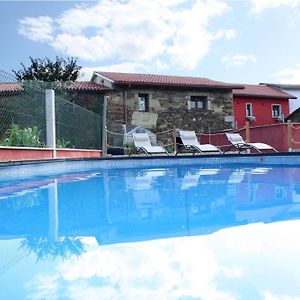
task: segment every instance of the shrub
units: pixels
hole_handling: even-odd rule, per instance
[[[70,141],[66,141],[62,138],[56,140],[56,144],[57,148],[74,148],[74,147]]]
[[[40,141],[41,130],[39,130],[37,126],[30,127],[24,128],[23,129],[18,126],[20,125],[12,124],[10,128],[6,131],[6,138],[0,143],[4,146],[10,146],[31,147],[44,147],[44,144]]]

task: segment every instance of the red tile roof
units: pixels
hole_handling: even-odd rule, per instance
[[[271,98],[292,99],[296,99],[296,97],[287,93],[284,92],[278,88],[264,85],[244,85],[245,89],[242,90],[238,89],[233,89],[233,94],[234,96],[238,96],[262,98]]]
[[[243,85],[234,84],[211,80],[206,78],[196,77],[172,76],[161,75],[145,74],[124,73],[110,72],[95,72],[96,75],[99,75],[111,80],[116,84],[123,85],[123,84],[151,86],[186,87],[218,88],[229,89],[235,88],[238,89],[243,87]]]
[[[272,83],[260,83],[260,85],[265,85],[275,87],[282,89],[293,90],[299,90],[300,88],[300,84],[288,84]]]
[[[0,83],[0,93],[7,92],[15,92],[20,91],[22,90],[22,86],[18,83]]]
[[[108,88],[102,85],[91,82],[73,82],[66,85],[66,89],[68,90],[77,91],[101,91],[108,90]],[[9,92],[17,92],[23,90],[21,83],[0,83],[0,93]]]
[[[73,82],[68,85],[66,89],[70,90],[79,91],[101,91],[108,90],[110,89],[102,85],[87,81],[83,82],[83,81],[81,82]]]

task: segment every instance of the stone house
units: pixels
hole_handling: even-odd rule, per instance
[[[218,131],[234,127],[233,104],[233,98],[232,89],[244,89],[241,85],[226,83],[198,77],[165,76],[161,75],[119,73],[111,72],[94,72],[91,82],[101,85],[109,89],[104,92],[108,96],[107,123],[109,129],[121,132],[122,124],[126,124],[128,128],[139,126],[149,129],[154,132],[158,132],[175,127],[187,130],[194,130],[198,132]]]

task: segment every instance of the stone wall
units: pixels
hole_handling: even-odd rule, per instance
[[[232,92],[223,90],[206,91],[204,90],[184,90],[132,89],[127,91],[123,90],[110,92],[108,104],[108,126],[112,129],[116,130],[121,124],[126,123],[128,127],[133,127],[139,125],[155,132],[173,128],[174,125],[177,128],[199,132],[217,131],[232,128],[233,124],[233,107]],[[211,105],[210,110],[206,109],[202,110],[192,110],[188,109],[188,102],[192,96],[206,96]],[[138,94],[149,94],[149,108],[148,112],[138,112]]]

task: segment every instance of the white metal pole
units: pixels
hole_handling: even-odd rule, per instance
[[[46,139],[47,147],[52,149],[52,158],[56,158],[56,137],[55,116],[55,93],[53,89],[47,89],[46,92]]]
[[[54,182],[49,184],[48,189],[49,212],[48,236],[49,241],[53,242],[58,240],[58,228],[59,224],[58,213],[58,197],[57,180],[55,179],[52,181]]]
[[[108,96],[104,96],[103,103],[103,110],[102,127],[102,156],[107,156],[107,134],[106,130],[107,126],[107,112],[108,100]]]

